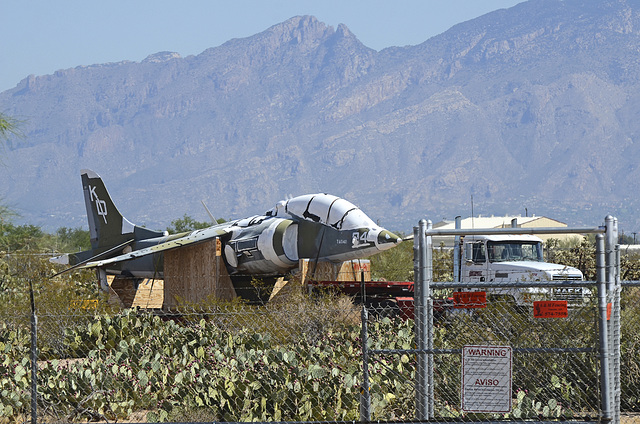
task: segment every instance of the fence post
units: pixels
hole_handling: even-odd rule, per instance
[[[612,404],[611,417],[614,423],[618,424],[620,420],[620,392],[621,388],[620,383],[620,293],[621,287],[619,283],[618,243],[618,219],[608,214],[605,218],[606,237],[605,242],[607,276],[606,277],[608,299],[610,315],[608,333],[609,340],[610,392],[610,397]]]
[[[366,291],[364,270],[361,273],[361,297],[362,301],[361,314],[361,333],[362,349],[363,371],[363,380],[361,388],[360,405],[360,422],[365,423],[369,423],[371,419],[370,416],[370,389],[368,363],[368,330],[367,326],[368,316],[368,311],[366,305]]]
[[[616,264],[615,283],[614,304],[612,313],[614,337],[613,356],[614,354],[614,412],[613,416],[615,424],[620,424],[621,414],[621,338],[622,334],[621,321],[621,295],[622,287],[620,277],[620,253],[619,244],[616,247]]]
[[[598,295],[599,325],[600,378],[601,392],[601,421],[607,423],[611,421],[611,396],[609,354],[609,344],[607,314],[607,302],[606,269],[604,236],[601,234],[596,234],[596,276]]]
[[[426,354],[427,360],[428,380],[427,380],[428,412],[427,419],[434,417],[434,381],[433,344],[433,301],[430,287],[433,280],[433,243],[431,235],[426,237],[426,264],[425,273],[426,271],[425,286],[423,289],[423,295],[426,300],[427,310],[427,345],[428,353]],[[427,230],[432,230],[432,221],[427,219]]]
[[[432,239],[426,236],[426,231],[428,227],[428,222],[423,219],[419,221],[417,240],[414,239],[414,249],[417,245],[417,253],[414,257],[414,270],[416,267],[415,260],[417,255],[417,274],[415,276],[414,308],[416,343],[418,351],[417,357],[416,388],[416,419],[421,421],[428,420],[430,415],[428,394],[430,389],[428,358],[426,351],[428,348],[429,329],[428,325],[429,315],[428,307],[429,287],[428,279],[431,277],[430,273],[432,269],[430,262],[431,254],[427,241]]]
[[[31,424],[37,424],[37,317],[36,313],[32,279],[29,277],[30,304],[31,310],[31,316],[30,320],[31,324],[31,350],[30,354],[31,358]]]
[[[617,225],[617,219],[610,215],[606,215],[605,219],[606,239],[605,244],[607,277],[606,275],[607,289],[612,290],[615,283],[615,266],[616,260],[615,251],[615,247],[617,243],[618,230]]]

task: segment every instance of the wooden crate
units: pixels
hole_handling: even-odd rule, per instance
[[[221,256],[221,244],[218,238],[210,241],[165,252],[164,257],[164,309],[174,309],[182,303],[191,304],[198,304],[209,299],[231,300],[236,297],[236,293]]]
[[[161,279],[142,279],[108,276],[108,282],[111,289],[110,296],[110,303],[120,303],[121,306],[128,308],[137,307],[147,309],[160,309],[163,307],[164,295],[164,281]]]

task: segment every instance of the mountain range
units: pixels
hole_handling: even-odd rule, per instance
[[[173,52],[153,53],[144,60],[82,66],[42,76],[29,75],[12,89],[0,93],[0,111],[22,121],[23,138],[10,139],[5,149],[0,182],[2,201],[20,214],[19,221],[52,228],[86,226],[79,170],[88,167],[101,175],[124,216],[138,224],[161,230],[185,214],[199,220],[208,220],[201,201],[219,218],[228,219],[263,213],[288,196],[324,191],[348,199],[385,227],[409,233],[422,217],[436,221],[461,215],[543,215],[574,225],[598,226],[609,213],[619,218],[622,231],[631,232],[640,229],[638,192],[640,185],[640,5],[636,0],[532,0],[459,24],[419,45],[374,50],[367,47],[344,25],[328,26],[311,16],[297,16],[250,37],[232,40],[187,58]]]

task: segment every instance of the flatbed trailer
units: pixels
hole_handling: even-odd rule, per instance
[[[352,297],[356,304],[364,303],[373,315],[377,316],[400,317],[404,319],[414,319],[414,282],[410,281],[364,281],[365,288],[364,299],[362,295],[361,282],[357,281],[319,281],[309,280],[307,284],[311,291],[333,290]],[[434,299],[433,304],[434,317],[439,317],[453,307],[453,298]]]

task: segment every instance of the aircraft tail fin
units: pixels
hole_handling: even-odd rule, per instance
[[[136,240],[164,236],[164,232],[150,230],[135,225],[125,218],[119,211],[111,198],[101,177],[93,171],[84,168],[81,173],[85,204],[87,212],[92,248],[95,253]]]

